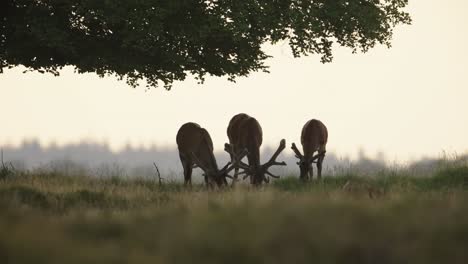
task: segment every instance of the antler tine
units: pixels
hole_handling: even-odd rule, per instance
[[[234,168],[237,167],[244,169],[249,169],[249,165],[245,164],[242,160],[248,153],[248,151],[246,148],[242,150],[243,151],[238,154],[234,153],[233,147],[231,144],[225,143],[225,147],[224,150],[228,153],[230,154],[233,159],[233,164]]]
[[[293,150],[297,158],[301,159],[303,156],[300,152],[298,148],[296,147],[295,143],[292,143],[291,149]]]
[[[240,174],[247,173],[245,171],[250,169],[250,167],[246,164],[242,162],[239,161],[231,164],[229,161],[228,163],[221,171],[228,173],[237,167],[238,167],[245,170],[243,171],[245,172],[238,173],[238,175]]]
[[[232,145],[228,143],[225,143],[224,148],[225,151],[229,154],[233,160],[231,161],[235,162],[235,158]],[[233,168],[236,168],[233,166],[235,165],[230,162],[228,162],[221,170],[221,171],[225,171],[226,173],[230,172]],[[232,167],[230,167],[228,166],[232,164]]]
[[[269,172],[270,171],[265,171],[265,173],[274,178],[280,178],[280,176],[275,175]]]
[[[244,148],[237,156],[237,157],[239,161],[243,159],[244,157],[248,155],[249,152],[247,148]]]
[[[236,166],[240,168],[245,170],[249,170],[250,169],[249,165],[244,163],[245,162],[239,161],[236,163]]]
[[[247,170],[245,170],[243,171],[238,173],[237,175],[241,175],[244,174],[248,175],[249,174]]]
[[[227,168],[229,167],[230,164],[231,166],[231,162],[229,162],[219,171],[225,171],[226,170],[227,172]]]
[[[287,164],[283,161],[284,162],[277,162],[276,159],[279,155],[285,148],[285,143],[286,145],[285,139],[282,139],[278,148],[274,154],[272,156],[268,162],[263,165],[263,167],[267,169],[267,168],[272,166],[275,165],[279,165],[284,166]]]
[[[227,174],[228,173],[232,171],[232,170],[236,168],[235,164],[231,164],[229,161],[228,164],[221,170],[222,172]]]
[[[225,145],[224,150],[228,153],[233,157],[239,160],[240,160],[245,157],[248,153],[248,150],[245,148],[238,154],[235,153],[232,145],[228,143],[225,143]]]

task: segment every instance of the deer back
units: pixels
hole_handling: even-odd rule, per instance
[[[242,113],[233,117],[229,123],[227,132],[230,142],[235,152],[241,151],[244,149],[248,149],[248,156],[249,164],[255,163],[259,164],[259,149],[262,144],[263,138],[263,134],[262,129],[258,121],[254,118],[246,114]]]
[[[212,170],[216,170],[218,169],[215,157],[213,153],[213,143],[211,138],[207,130],[201,127],[198,124],[189,122],[183,125],[179,130],[177,134],[176,141],[178,146],[179,152],[184,158],[194,164],[196,159],[198,164],[196,164],[202,168]]]
[[[240,128],[242,121],[251,117],[246,114],[242,113],[240,113],[231,118],[227,130],[227,134],[231,145],[232,143],[233,147],[235,147],[240,144]]]
[[[328,132],[326,127],[320,120],[312,119],[305,124],[302,130],[301,137],[301,141],[303,148],[304,156],[308,158],[312,157],[313,153],[317,151],[321,152],[326,151],[326,145],[328,138]]]

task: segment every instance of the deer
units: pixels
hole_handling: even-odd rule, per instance
[[[264,164],[260,164],[260,146],[262,145],[263,137],[262,129],[258,121],[254,118],[244,113],[241,113],[234,116],[230,121],[227,130],[227,134],[230,142],[225,144],[225,149],[231,156],[231,160],[235,167],[235,172],[233,178],[233,184],[237,181],[238,175],[245,174],[244,179],[250,176],[250,184],[257,186],[263,183],[269,183],[269,179],[267,175],[273,178],[280,178],[267,170],[272,166],[275,165],[285,166],[286,162],[277,162],[276,160],[278,156],[284,149],[286,144],[285,139],[282,139],[278,148],[269,161]],[[248,164],[243,163],[241,160],[245,155],[247,156]],[[240,167],[245,170],[241,173],[238,173]]]
[[[303,149],[304,154],[301,153],[293,142],[291,148],[294,151],[295,155],[299,160],[298,164],[300,169],[300,179],[306,181],[313,178],[313,168],[312,164],[316,162],[317,170],[317,179],[320,180],[322,172],[322,164],[325,157],[327,140],[328,140],[328,131],[325,125],[320,121],[315,119],[311,119],[304,125],[302,130],[301,137],[301,142]],[[315,151],[318,153],[314,156]]]
[[[208,131],[197,124],[192,122],[189,122],[182,125],[177,133],[176,140],[178,147],[179,155],[184,171],[184,184],[191,186],[192,170],[198,167],[204,171],[205,181],[206,185],[211,188],[216,184],[217,187],[227,186],[227,178],[233,178],[228,173],[235,167],[229,162],[221,169],[218,168],[217,162],[213,152],[213,143]]]

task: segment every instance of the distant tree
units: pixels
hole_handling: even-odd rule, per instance
[[[22,65],[31,70],[59,74],[58,70],[67,65],[73,65],[79,73],[94,72],[100,76],[115,75],[136,87],[139,80],[145,80],[150,87],[163,83],[168,90],[174,80],[184,80],[188,74],[193,74],[201,80],[207,75],[226,76],[231,80],[239,76],[245,76],[254,71],[268,71],[264,61],[269,57],[260,47],[265,43],[288,42],[294,56],[320,54],[322,62],[331,62],[333,42],[356,51],[365,52],[379,43],[390,46],[393,29],[398,24],[410,24],[410,15],[404,10],[409,0],[173,0],[0,0],[0,73],[5,68]]]

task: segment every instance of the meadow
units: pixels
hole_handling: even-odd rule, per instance
[[[425,175],[415,175],[408,169],[386,169],[368,176],[350,171],[305,184],[294,175],[285,176],[258,189],[241,183],[234,188],[211,190],[196,184],[189,188],[176,181],[164,181],[162,185],[154,178],[95,177],[91,175],[65,176],[58,173],[37,170],[14,171],[4,166],[0,171],[0,263],[251,263],[468,263],[468,163],[464,161],[443,162],[435,169]]]

